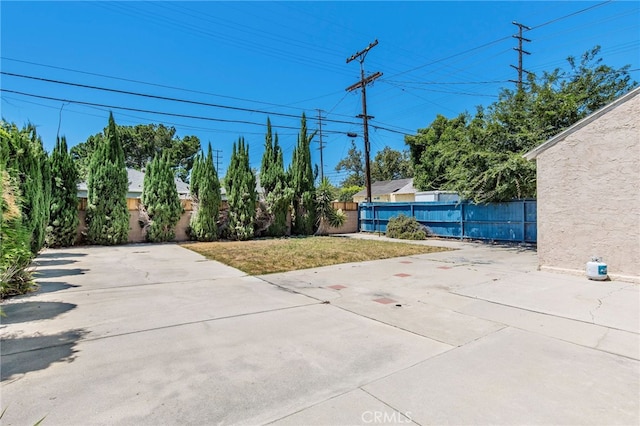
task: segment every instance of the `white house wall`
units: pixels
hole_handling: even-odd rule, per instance
[[[635,96],[573,133],[541,153],[537,156],[538,224],[538,256],[541,269],[556,269],[584,273],[586,263],[593,255],[601,257],[608,265],[609,275],[614,278],[640,282],[640,96]]]

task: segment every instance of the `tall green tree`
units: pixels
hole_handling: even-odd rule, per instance
[[[186,182],[200,147],[200,140],[195,136],[186,136],[182,139],[176,135],[176,129],[172,127],[167,127],[161,124],[143,124],[134,126],[116,126],[123,148],[126,166],[140,171],[156,156],[161,154],[166,156],[177,177]],[[106,136],[108,128],[105,128],[103,132],[90,136],[85,142],[78,144],[71,149],[72,155],[77,164],[81,178],[85,178],[93,152],[100,143]]]
[[[220,185],[217,172],[214,165],[211,144],[209,144],[206,158],[201,154],[197,156],[196,161],[192,170],[191,183],[191,191],[194,209],[191,216],[190,229],[191,238],[198,241],[215,241],[219,238],[218,220],[221,201]]]
[[[340,172],[345,171],[349,172],[346,178],[341,182],[341,186],[344,187],[355,186],[364,187],[365,183],[365,169],[362,151],[358,150],[354,140],[352,140],[346,157],[340,160],[336,166],[335,171]]]
[[[502,90],[497,101],[486,108],[479,107],[474,117],[464,113],[450,120],[440,115],[427,128],[419,130],[417,134],[404,138],[410,149],[415,174],[414,185],[423,190],[445,189],[459,192],[464,198],[479,202],[492,202],[507,201],[515,198],[536,197],[536,172],[535,163],[526,161],[522,155],[615,99],[636,86],[628,74],[628,66],[616,69],[603,65],[598,57],[599,46],[583,54],[579,62],[573,57],[568,58],[570,69],[566,71],[559,69],[544,73],[539,77],[531,74],[522,90]]]
[[[46,228],[49,218],[50,190],[51,192],[49,160],[41,139],[37,134],[35,126],[28,124],[20,130],[14,123],[8,124],[3,119],[2,124],[3,130],[3,150],[6,154],[5,162],[7,171],[15,181],[20,189],[21,207],[21,219],[23,224],[30,236],[30,248],[33,254],[37,254],[43,246],[45,241]]]
[[[301,120],[301,129],[298,135],[298,141],[293,153],[292,160],[289,170],[289,180],[293,193],[293,222],[292,226],[294,234],[303,235],[311,235],[316,221],[315,196],[314,174],[311,162],[310,145],[311,141],[315,134],[309,135],[307,130],[305,114],[303,112]]]
[[[379,151],[371,164],[371,178],[372,182],[409,178],[413,176],[413,169],[408,151],[401,152],[385,146],[383,150]]]
[[[65,136],[58,138],[50,158],[51,170],[51,192],[50,215],[46,236],[46,244],[50,247],[66,247],[71,246],[75,243],[79,221],[78,214],[78,203],[77,192],[78,174],[67,147]]]
[[[239,240],[247,240],[252,238],[254,234],[255,225],[257,194],[256,191],[256,179],[253,170],[251,170],[249,160],[249,146],[245,144],[244,138],[240,137],[237,146],[234,142],[230,163],[225,181],[229,210],[228,235],[230,239]]]
[[[264,191],[264,195],[268,213],[270,217],[270,224],[265,233],[270,236],[284,236],[287,232],[287,214],[292,198],[292,191],[288,186],[283,161],[283,154],[279,145],[277,132],[273,138],[271,124],[269,119],[267,119],[267,132],[265,136],[265,148],[261,163],[260,176],[260,184]]]
[[[34,256],[31,250],[31,235],[23,220],[22,208],[23,204],[20,188],[20,178],[16,167],[15,144],[21,139],[20,132],[17,127],[2,120],[0,128],[0,278],[0,299],[12,295],[26,293],[32,288],[32,277],[28,267]]]
[[[125,164],[124,155],[116,125],[111,112],[110,115],[106,135],[93,153],[88,172],[88,200],[86,220],[87,225],[86,236],[87,242],[91,244],[108,245],[114,245],[126,243],[128,239],[129,225],[129,215],[126,198],[128,190],[128,176]]]
[[[148,241],[153,242],[164,242],[173,240],[175,237],[175,228],[183,211],[177,190],[174,174],[168,159],[164,156],[156,156],[148,165],[145,172],[141,201],[150,221],[146,236]]]

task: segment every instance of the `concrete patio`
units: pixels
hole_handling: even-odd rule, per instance
[[[219,424],[338,425],[367,424],[640,424],[640,293],[638,284],[590,281],[585,278],[536,271],[536,253],[531,249],[432,239],[423,243],[453,247],[453,251],[253,277],[173,244],[46,250],[37,260],[38,292],[3,302],[2,327],[2,423],[8,425],[33,424],[44,417],[43,425]],[[354,235],[365,239],[385,237]]]

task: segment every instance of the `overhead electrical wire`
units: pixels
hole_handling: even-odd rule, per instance
[[[299,115],[285,113],[271,112],[262,110],[225,105],[170,97],[142,93],[124,90],[108,88],[98,86],[69,82],[41,77],[31,76],[23,74],[13,73],[0,70],[0,74],[15,77],[51,83],[103,91],[155,99],[211,107],[246,112],[257,113],[290,118],[300,119]],[[343,124],[355,124],[355,123],[342,120],[326,119],[324,121]]]
[[[266,127],[266,124],[262,123],[240,120],[225,119],[210,117],[206,117],[186,114],[172,113],[161,111],[143,109],[104,104],[91,102],[60,98],[40,95],[13,90],[0,87],[0,91],[8,93],[12,93],[25,96],[55,101],[72,103],[81,105],[94,106],[106,108],[138,112],[161,115],[218,122],[253,125]],[[373,128],[399,134],[405,134],[405,132],[401,132],[382,126],[372,125]],[[324,133],[337,134],[346,134],[346,132],[331,130],[325,130]],[[279,125],[278,128],[291,129],[298,130],[298,127],[286,126]]]
[[[250,99],[225,95],[173,86],[132,79],[85,71],[45,64],[13,58],[2,56],[0,56],[0,59],[5,60],[59,70],[82,74],[95,76],[110,79],[151,86],[174,90],[223,98],[272,106],[299,110],[300,108],[289,105],[285,105]],[[342,93],[342,91],[337,91],[327,95],[326,96]],[[305,100],[292,103],[292,105],[305,102],[309,100]],[[334,114],[332,115],[348,117],[346,115],[338,114]],[[317,99],[318,98],[314,98],[310,100]]]

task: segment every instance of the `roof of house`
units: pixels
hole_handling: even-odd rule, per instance
[[[131,198],[136,195],[138,196],[143,192],[144,173],[135,169],[127,168],[128,179],[129,181],[128,196]],[[189,186],[181,180],[176,178],[175,181],[177,190],[180,197],[184,198],[189,196]],[[80,192],[87,192],[87,184],[84,180],[77,185],[77,190]]]
[[[413,186],[413,178],[406,178],[404,179],[400,179],[384,181],[378,181],[371,184],[371,196],[395,193],[414,193],[417,191]],[[361,196],[365,196],[366,198],[367,192],[365,188],[363,190],[355,194],[354,197]]]
[[[608,104],[599,110],[582,119],[537,147],[523,155],[527,160],[534,160],[540,154],[564,139],[612,110],[622,104],[640,94],[640,87],[637,87]]]

